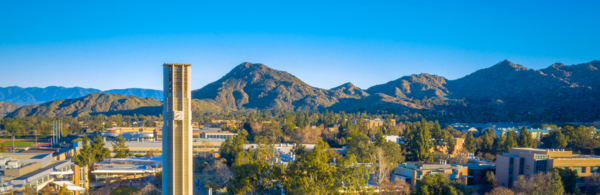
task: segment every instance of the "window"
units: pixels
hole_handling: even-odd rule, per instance
[[[596,173],[600,172],[600,167],[591,167],[591,171],[592,173]]]
[[[536,160],[535,163],[535,173],[541,172],[546,173],[547,171],[547,160]]]
[[[524,158],[520,158],[519,167],[519,175],[522,175],[524,172]]]
[[[582,167],[573,167],[573,170],[577,171],[577,173],[582,173],[583,169]]]

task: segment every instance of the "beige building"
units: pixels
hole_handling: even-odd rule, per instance
[[[597,189],[597,185],[592,180],[591,176],[600,172],[600,156],[590,155],[582,155],[574,154],[570,151],[555,149],[514,148],[512,148],[510,153],[506,153],[502,155],[497,155],[496,168],[496,178],[498,186],[511,187],[514,182],[517,181],[520,175],[524,175],[530,177],[539,172],[546,172],[553,168],[566,168],[578,171],[579,179],[577,185],[582,193],[593,192]]]
[[[164,93],[163,116],[164,121],[162,137],[163,153],[163,185],[162,190],[165,195],[193,194],[193,186],[192,139],[192,134],[193,128],[191,122],[192,118],[191,109],[191,64],[164,63],[163,67],[164,79]]]
[[[451,158],[453,158],[457,156],[462,151],[464,144],[464,139],[462,138],[454,138],[454,142],[455,144],[454,148],[453,153],[448,156]],[[438,146],[438,151],[439,151],[444,154],[448,154],[448,146],[446,145],[442,145]],[[433,147],[432,149],[431,147],[430,152],[434,152],[436,151]]]
[[[398,179],[404,180],[414,190],[418,181],[420,181],[425,175],[432,174],[445,174],[449,179],[454,181],[458,181],[466,185],[467,181],[470,176],[468,176],[468,167],[459,165],[454,165],[448,164],[444,161],[436,162],[407,162],[402,164],[394,169],[391,175],[394,181]]]
[[[163,142],[158,141],[154,142],[143,142],[129,141],[125,143],[131,154],[136,155],[146,156],[149,152],[155,152],[155,155],[162,155],[163,151]],[[221,145],[226,139],[214,139],[192,138],[192,145],[191,149],[196,156],[202,152],[219,152]],[[111,156],[114,156],[116,154],[113,150],[111,141],[105,143],[105,148],[108,148],[111,152]]]

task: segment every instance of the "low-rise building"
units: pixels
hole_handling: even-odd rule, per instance
[[[462,138],[453,138],[454,144],[454,148],[451,155],[450,153],[448,156],[448,157],[453,158],[457,156],[462,151],[464,144],[464,139]],[[444,154],[448,154],[449,147],[447,143],[444,142],[443,144],[437,146],[437,151],[438,151]],[[431,147],[430,152],[434,152],[436,151],[433,147],[432,149]]]
[[[128,147],[131,154],[134,155],[146,156],[149,153],[153,153],[158,156],[162,155],[162,141],[148,141],[144,142],[132,141],[127,141],[126,146]],[[193,153],[208,152],[219,152],[221,144],[226,140],[224,139],[219,139],[215,138],[209,139],[197,138],[193,138],[192,141]],[[105,147],[111,151],[111,156],[117,154],[113,152],[112,141],[105,142]],[[81,143],[78,143],[77,146],[81,146]]]
[[[478,158],[470,158],[466,164],[458,164],[460,165],[468,168],[468,176],[470,176],[468,179],[467,185],[477,185],[482,184],[485,180],[485,176],[490,172],[495,172],[496,167],[495,163],[493,163],[488,160],[481,160],[477,157]]]
[[[397,179],[401,179],[411,186],[411,189],[415,189],[417,182],[421,180],[425,175],[432,174],[445,174],[451,180],[459,181],[466,185],[467,181],[470,176],[468,176],[468,167],[460,165],[455,165],[447,164],[444,160],[436,163],[432,162],[408,162],[401,164],[392,171],[391,176],[393,180]]]
[[[272,145],[275,151],[276,151],[281,154],[288,154],[292,152],[292,149],[298,144],[286,143],[280,143],[278,144],[274,144]],[[258,148],[258,144],[244,144],[244,148],[245,150],[249,150]],[[306,151],[312,151],[316,145],[317,144],[302,144],[305,148]]]
[[[122,136],[127,140],[133,140],[142,139],[151,140],[155,138],[155,132],[156,132],[158,128],[156,127],[112,127],[114,128],[110,128],[103,132],[101,134],[102,137],[115,137]]]
[[[549,133],[549,129],[547,128],[528,128],[528,131],[532,134],[532,138],[538,140],[539,140],[545,135]],[[521,129],[512,127],[510,128],[497,128],[495,132],[495,135],[498,137],[502,135],[506,135],[507,132],[512,131],[514,131],[518,134],[516,135],[520,135],[520,133]]]
[[[378,118],[376,119],[370,120],[366,119],[367,124],[368,122],[368,127],[371,128],[376,127],[383,126],[384,122],[384,120]]]
[[[139,158],[109,158],[105,159],[101,162],[95,163],[95,169],[91,171],[96,180],[93,184],[96,186],[101,186],[106,183],[110,183],[117,182],[125,180],[136,180],[141,181],[152,180],[156,173],[162,171],[162,156],[157,157]]]
[[[595,192],[597,185],[590,176],[600,173],[600,156],[592,155],[583,155],[575,154],[571,151],[566,151],[563,149],[546,149],[524,148],[512,148],[510,152],[497,156],[496,167],[496,178],[498,186],[511,187],[520,175],[531,177],[540,172],[544,173],[553,168],[559,168],[577,170],[579,178],[577,185],[581,192]]]
[[[68,147],[51,147],[31,148],[25,148],[22,150],[18,151],[18,153],[43,153],[52,154],[52,159],[55,160],[65,160],[72,159],[74,155],[74,151],[70,146]]]
[[[74,169],[79,169],[77,165],[73,165],[71,161],[63,160],[52,160],[52,153],[0,153],[0,165],[2,181],[4,186],[0,189],[0,193],[6,193],[2,190],[11,190],[20,191],[26,188],[32,188],[37,191],[55,182],[60,181],[64,183],[70,183],[67,185],[72,185],[71,190],[79,192],[85,192],[86,190],[85,185],[73,179]]]

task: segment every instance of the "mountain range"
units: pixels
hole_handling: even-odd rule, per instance
[[[162,102],[163,92],[160,90],[133,88],[123,89],[118,89],[103,91],[97,89],[76,87],[69,88],[63,87],[51,86],[44,88],[33,87],[25,88],[14,86],[10,87],[0,87],[0,101],[4,101],[17,104],[21,106],[36,104],[40,104],[61,99],[73,99],[82,97],[94,93],[102,92],[107,93],[111,93],[129,96],[132,95],[143,98],[151,97]]]
[[[457,80],[449,80],[441,76],[424,73],[401,77],[399,79],[365,89],[360,89],[349,82],[331,89],[314,88],[288,72],[273,69],[262,64],[242,63],[218,80],[192,92],[194,111],[213,112],[275,109],[298,110],[327,110],[352,112],[361,111],[373,112],[382,111],[399,112],[409,110],[444,110],[459,105],[467,109],[481,109],[493,104],[495,109],[533,112],[550,111],[563,112],[569,110],[597,110],[600,99],[600,60],[574,65],[554,64],[545,69],[535,70],[504,60],[488,68],[479,70]],[[54,87],[45,91],[55,90],[54,94],[48,92],[48,97],[73,98],[79,95],[77,100],[57,100],[42,104],[22,107],[11,113],[8,117],[53,115],[69,115],[76,116],[82,113],[116,113],[148,107],[160,106],[160,102],[152,99],[162,97],[162,92],[139,89],[111,90],[107,92],[129,95],[114,97],[109,101],[89,101],[85,98],[96,99],[102,96],[91,89],[75,88],[63,88],[64,92]],[[20,96],[4,95],[0,89],[0,100],[12,102],[29,102],[46,100],[36,96],[32,91]],[[143,110],[145,114],[160,114],[160,108]],[[93,97],[84,97],[88,91]],[[110,109],[106,109],[104,104],[110,104]]]

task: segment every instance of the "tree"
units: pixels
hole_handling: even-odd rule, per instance
[[[358,135],[351,137],[346,146],[347,148],[347,154],[354,154],[357,158],[358,161],[363,163],[368,162],[370,162],[370,158],[371,154],[374,150],[374,145],[370,141],[369,137],[365,134],[358,134]]]
[[[232,138],[230,137],[226,138],[225,142],[221,143],[220,154],[222,158],[226,159],[226,165],[231,166],[235,160],[235,158],[239,152],[245,151],[243,147],[246,142],[247,142],[245,137],[243,136],[237,135]]]
[[[487,129],[484,133],[482,137],[482,145],[481,150],[486,153],[494,154],[494,146],[495,134],[492,129]]]
[[[380,131],[376,134],[375,139],[375,145],[379,147],[381,147],[386,141],[387,143],[387,141],[382,131]]]
[[[77,165],[82,166],[89,166],[89,171],[88,176],[91,181],[95,181],[95,178],[91,172],[94,170],[94,166],[96,162],[101,161],[105,158],[110,157],[110,150],[104,147],[105,144],[103,139],[98,135],[89,145],[88,142],[89,138],[85,135],[82,144],[82,149],[78,152],[76,157],[74,161]]]
[[[417,184],[414,193],[416,195],[429,195],[442,194],[465,195],[469,193],[465,185],[457,181],[452,181],[444,174],[428,174],[423,177]]]
[[[410,141],[410,145],[408,149],[410,151],[411,161],[433,161],[432,157],[430,154],[430,150],[431,146],[429,142],[431,138],[427,124],[427,121],[423,118],[419,125],[415,125],[413,124],[411,129],[412,131],[412,140]]]
[[[386,156],[385,151],[380,147],[376,148],[373,154],[371,154],[371,159],[372,165],[374,168],[374,180],[379,187],[379,191],[381,191],[381,187],[382,183],[386,180],[388,180],[387,176],[388,176],[390,171],[395,167],[391,166],[395,164],[393,164],[388,162]]]
[[[464,164],[468,163],[469,155],[469,151],[465,148],[463,147],[458,153],[457,155],[449,159],[449,163],[452,164]]]
[[[162,183],[162,171],[158,171],[155,175],[155,182],[160,183]]]
[[[148,157],[158,156],[159,154],[159,150],[157,149],[150,149],[146,154],[145,156]]]
[[[115,137],[115,141],[111,143],[112,147],[113,147],[113,151],[115,154],[114,158],[126,158],[128,153],[129,153],[129,149],[127,145],[126,146],[126,141],[124,137],[121,135],[119,135],[116,139]]]
[[[516,139],[517,135],[515,131],[510,131],[506,133],[506,139],[504,142],[504,146],[503,150],[506,152],[510,152],[512,148],[517,148],[518,146],[517,140]]]
[[[549,148],[564,149],[566,148],[568,144],[568,140],[566,136],[561,132],[562,131],[558,129],[556,130],[551,130],[548,134],[543,137],[542,136],[542,141],[545,148]]]
[[[161,195],[162,193],[157,187],[152,184],[149,183],[142,189],[134,194],[135,195]]]
[[[334,186],[341,186],[343,191],[351,193],[355,192],[361,194],[366,193],[373,188],[368,187],[369,177],[371,170],[363,164],[359,165],[355,155],[350,154],[342,158],[341,158],[337,166],[336,174],[337,182]]]
[[[543,194],[562,195],[563,191],[561,189],[563,185],[559,182],[561,177],[557,174],[551,173],[544,173],[540,172],[533,177],[527,178],[522,175],[518,177],[520,178],[514,184],[513,188],[516,193],[529,194]]]
[[[437,151],[439,151],[439,147],[441,147],[443,143],[444,137],[444,135],[438,122],[439,121],[435,121],[432,131],[432,137],[434,141],[434,149]]]
[[[500,186],[495,188],[491,191],[485,194],[488,195],[514,195],[515,193],[511,190],[507,188]]]
[[[0,146],[0,152],[4,153],[7,152],[6,145],[3,143],[1,143]]]
[[[498,137],[496,143],[496,147],[497,149],[496,154],[500,155],[505,153],[508,152],[505,145],[506,140],[506,136],[502,134],[501,133],[499,139]]]
[[[485,183],[488,188],[493,189],[496,187],[497,183],[496,179],[495,178],[494,172],[490,170],[490,171],[487,172],[484,183]]]
[[[456,144],[453,137],[447,132],[449,131],[444,131],[444,141],[446,144],[447,150],[447,154],[449,154],[451,155],[455,153],[456,145]]]
[[[405,161],[405,157],[404,156],[401,148],[397,143],[385,140],[387,141],[381,146],[381,147],[383,151],[385,151],[386,162],[396,165]]]
[[[291,151],[293,154],[294,155],[302,155],[306,153],[306,146],[303,144],[297,144],[295,145],[294,145]]]
[[[278,164],[271,165],[266,161],[254,159],[254,152],[252,150],[239,152],[231,168],[233,176],[230,180],[231,184],[227,188],[228,193],[233,194],[273,194],[281,191],[281,184],[283,167]]]
[[[220,187],[224,187],[228,185],[231,178],[231,173],[230,168],[226,166],[225,159],[219,159],[221,160],[217,160],[213,163],[202,170],[203,175],[214,175],[214,182],[220,186]]]
[[[330,159],[326,152],[329,147],[327,143],[321,141],[312,151],[298,158],[288,166],[286,172],[287,178],[283,184],[286,193],[293,194],[310,194],[316,192],[324,194],[335,194],[341,186],[335,185],[337,182],[335,166],[328,164]]]
[[[556,195],[560,195],[564,194],[564,186],[563,186],[560,174],[556,171],[551,171],[552,177],[551,185],[550,189],[552,193]]]
[[[579,193],[579,189],[576,184],[579,177],[576,171],[569,168],[564,168],[566,169],[560,168],[554,168],[549,171],[551,172],[557,172],[561,179],[565,193],[571,194],[575,194]]]
[[[473,132],[469,132],[467,135],[467,136],[464,143],[464,148],[468,150],[469,152],[474,153],[477,148],[476,147],[475,138],[474,140]]]
[[[58,194],[59,195],[69,195],[72,193],[68,190],[66,182],[61,188]]]
[[[401,179],[397,179],[393,182],[389,180],[386,180],[382,182],[382,189],[379,194],[392,195],[409,195],[410,193],[410,185],[403,180]]]
[[[532,134],[528,131],[527,127],[523,127],[521,131],[520,130],[520,135],[518,140],[518,144],[520,147],[529,148],[535,148],[537,144],[536,142],[537,141],[533,139]]]

